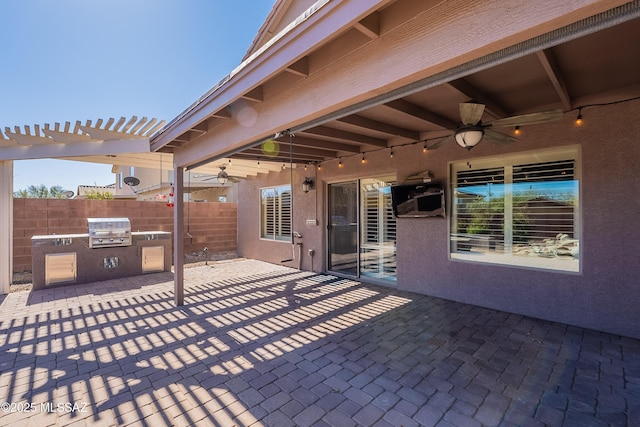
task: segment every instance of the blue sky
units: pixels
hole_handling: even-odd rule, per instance
[[[0,128],[70,121],[70,122],[136,116],[170,120],[186,108],[238,65],[276,0],[0,0],[0,16],[4,17],[0,30],[0,48],[3,58],[0,75]],[[14,190],[22,189],[32,184],[59,185],[74,191],[81,184],[106,185],[115,181],[109,165],[47,160],[32,160],[14,162]]]

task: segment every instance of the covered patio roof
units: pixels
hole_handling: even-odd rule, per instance
[[[150,138],[153,151],[173,153],[177,170],[194,168],[226,157],[258,162],[268,157],[272,160],[302,164],[316,164],[371,152],[417,143],[427,150],[455,143],[451,137],[464,124],[504,124],[491,139],[505,144],[517,139],[510,133],[518,126],[533,125],[542,120],[562,118],[566,113],[588,118],[590,108],[640,98],[640,56],[629,50],[629,40],[640,40],[640,1],[584,0],[569,3],[550,0],[526,3],[507,0],[455,0],[450,2],[374,0],[367,2],[334,2],[319,0],[270,38],[266,37],[236,69],[182,113]],[[176,304],[183,303],[182,248],[174,247]],[[480,103],[484,106],[473,122],[462,117],[460,103]],[[183,232],[179,217],[173,229],[177,236]],[[177,182],[176,195],[182,191],[182,183]]]
[[[259,146],[280,130],[291,129],[295,134],[292,150],[293,162],[316,164],[335,159],[411,144],[435,148],[443,138],[452,135],[460,123],[459,103],[474,101],[485,105],[482,123],[490,123],[500,119],[508,142],[515,126],[535,123],[530,120],[501,120],[509,117],[551,110],[588,117],[588,108],[640,97],[640,56],[629,51],[629,40],[640,40],[640,7],[637,1],[617,6],[621,2],[601,1],[572,11],[574,21],[569,22],[568,12],[563,17],[566,25],[551,27],[530,38],[503,40],[504,48],[457,58],[458,66],[451,58],[436,71],[427,69],[425,78],[416,73],[350,99],[333,92],[333,99],[325,99],[320,92],[349,77],[343,75],[327,79],[327,69],[351,58],[355,61],[378,50],[390,52],[385,64],[406,63],[407,68],[415,67],[416,57],[428,54],[437,57],[442,49],[455,51],[457,41],[449,39],[442,22],[432,31],[437,42],[441,30],[443,47],[419,41],[396,54],[389,43],[395,33],[414,19],[415,25],[436,26],[439,10],[428,2],[411,10],[404,2],[378,1],[377,5],[352,16],[339,30],[304,51],[300,49],[285,59],[282,47],[273,54],[280,62],[257,83],[258,69],[279,43],[284,45],[289,39],[303,38],[305,29],[324,21],[328,4],[319,2],[254,54],[218,85],[151,138],[152,149],[177,154],[185,167],[205,164],[207,160],[228,157],[256,161],[265,160],[265,150]],[[274,161],[289,162],[289,137],[276,138],[280,150],[267,153]],[[273,120],[261,122],[260,117],[268,110],[272,116],[274,103],[291,107],[280,123]],[[458,28],[472,27],[474,6],[470,6],[467,13],[457,16]],[[292,93],[317,105],[318,109],[298,112],[299,101],[291,99]],[[350,71],[364,80],[375,80],[366,71],[374,68],[354,65]],[[242,125],[242,113],[258,116],[255,126]],[[460,30],[458,36],[470,49],[469,35]],[[245,76],[252,75],[251,84],[244,85]],[[334,14],[346,13],[335,8]]]

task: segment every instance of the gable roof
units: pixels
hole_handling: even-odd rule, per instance
[[[463,1],[456,9],[437,2],[409,2],[401,1],[337,2],[321,0],[267,41],[268,21],[263,28],[251,54],[229,77],[151,138],[152,149],[177,153],[179,165],[190,167],[227,155],[247,159],[265,159],[258,144],[286,128],[296,132],[293,162],[312,163],[440,138],[452,134],[460,118],[457,104],[474,99],[486,105],[484,123],[506,117],[554,109],[565,113],[640,96],[637,77],[640,73],[640,57],[628,54],[628,40],[640,38],[640,2],[582,0],[569,4],[544,0],[550,8],[510,0],[478,1]],[[508,5],[511,14],[530,18],[506,21],[499,27],[488,25]],[[289,137],[278,139],[283,149],[275,160],[289,160]],[[239,112],[249,112],[250,122],[243,122]],[[271,24],[276,28],[278,10],[273,11]]]

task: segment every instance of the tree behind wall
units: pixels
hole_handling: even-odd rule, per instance
[[[37,185],[31,185],[26,189],[19,190],[13,193],[15,198],[62,198],[66,197],[63,194],[65,190],[61,186],[57,185],[52,186],[48,188],[43,184]]]

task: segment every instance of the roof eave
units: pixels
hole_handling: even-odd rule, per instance
[[[319,0],[295,20],[244,61],[209,91],[150,138],[151,150],[158,151],[185,132],[242,97],[247,92],[264,83],[282,71],[288,65],[313,51],[326,42],[325,38],[320,37],[311,30],[321,23],[332,28],[322,30],[323,34],[331,34],[336,35],[350,28],[355,22],[389,2],[389,0],[380,0],[364,2],[332,2],[328,0]]]

